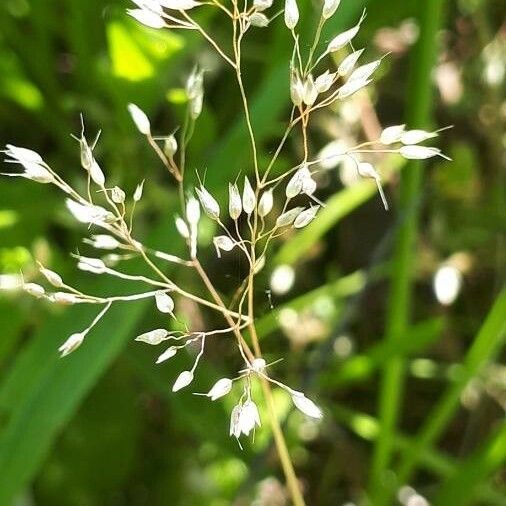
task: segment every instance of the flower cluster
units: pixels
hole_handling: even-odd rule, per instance
[[[59,349],[63,357],[74,352],[114,304],[150,298],[158,311],[176,322],[176,299],[183,297],[220,314],[226,324],[221,328],[207,331],[154,329],[139,335],[136,340],[152,346],[170,344],[156,359],[157,364],[165,363],[182,350],[197,349],[192,366],[178,375],[171,389],[176,392],[191,385],[207,345],[225,335],[232,335],[244,366],[234,378],[219,379],[204,396],[214,401],[234,392],[240,392],[239,399],[231,413],[230,436],[249,436],[261,423],[259,411],[252,395],[252,382],[259,381],[266,388],[279,387],[290,396],[295,407],[307,416],[317,419],[322,417],[322,410],[305,395],[272,378],[263,359],[255,327],[255,277],[265,264],[272,241],[284,234],[310,225],[324,205],[318,198],[318,172],[324,171],[329,157],[347,157],[354,162],[358,176],[374,180],[384,205],[388,209],[379,173],[369,161],[362,160],[361,156],[370,153],[396,153],[408,160],[421,160],[444,155],[436,147],[426,147],[422,143],[437,136],[438,132],[406,129],[405,125],[386,127],[378,140],[365,142],[330,156],[311,158],[308,140],[309,123],[315,112],[357,94],[370,83],[382,60],[359,64],[365,49],[354,50],[352,44],[365,18],[365,11],[354,26],[334,36],[322,50],[320,40],[324,23],[336,13],[341,0],[325,0],[310,53],[304,56],[296,31],[299,21],[297,0],[285,0],[284,23],[293,36],[293,55],[287,80],[287,95],[291,96],[292,110],[285,132],[269,163],[263,168],[259,161],[247,96],[242,79],[241,45],[247,32],[253,28],[266,28],[277,16],[268,17],[273,0],[253,0],[240,7],[236,0],[229,7],[216,0],[201,2],[190,0],[134,0],[136,6],[127,13],[144,25],[156,29],[186,29],[198,31],[232,70],[243,100],[244,115],[250,139],[251,156],[249,166],[242,167],[247,176],[228,185],[228,202],[222,203],[203,182],[191,189],[185,185],[186,151],[204,102],[204,70],[196,67],[187,79],[188,123],[176,134],[154,137],[149,117],[135,104],[128,104],[128,110],[135,125],[173,178],[183,200],[181,215],[175,217],[176,229],[187,245],[187,255],[183,257],[146,247],[134,234],[136,204],[143,198],[144,181],[140,182],[131,195],[118,186],[108,187],[106,175],[94,155],[96,141],[90,144],[85,136],[84,121],[81,134],[75,138],[79,145],[81,164],[88,181],[86,194],[82,194],[66,182],[35,151],[10,145],[4,150],[8,162],[21,166],[22,172],[5,174],[54,185],[64,193],[67,210],[76,220],[93,230],[83,241],[97,252],[94,256],[75,255],[78,269],[93,275],[106,275],[138,283],[146,288],[135,293],[118,296],[99,296],[85,293],[65,282],[59,274],[41,265],[40,273],[49,287],[30,282],[23,287],[31,295],[60,305],[93,304],[101,308],[96,317],[86,328],[71,335]],[[239,286],[233,302],[228,304],[217,291],[199,258],[199,223],[205,214],[220,232],[212,240],[218,258],[228,254],[243,255],[249,268],[246,278]],[[223,48],[194,18],[191,11],[198,8],[217,8],[233,25],[233,38],[230,48]],[[299,163],[279,175],[271,174],[290,134],[299,128],[303,141],[303,156]],[[162,263],[167,262],[195,271],[208,291],[204,296],[188,292],[165,274]],[[134,257],[143,259],[153,275],[149,276],[129,272],[122,264]],[[336,68],[329,68],[338,51],[346,54]]]

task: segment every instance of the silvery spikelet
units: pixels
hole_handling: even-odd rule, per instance
[[[245,178],[243,192],[242,202],[242,206],[245,213],[249,215],[254,211],[256,204],[256,198],[255,193],[248,178],[246,176]]]

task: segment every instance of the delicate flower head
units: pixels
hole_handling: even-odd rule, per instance
[[[40,298],[44,296],[46,292],[44,288],[40,285],[35,283],[25,283],[23,286],[23,290],[30,295],[36,297],[36,298]]]
[[[150,28],[160,29],[166,26],[164,19],[160,15],[153,11],[146,8],[141,9],[127,9],[127,13],[132,17],[142,24]]]
[[[402,136],[405,131],[405,124],[400,125],[396,125],[385,128],[382,132],[380,138],[380,142],[385,145],[389,145],[394,144],[400,141]]]
[[[361,18],[357,24],[352,28],[341,33],[333,38],[329,44],[327,48],[327,52],[329,53],[337,51],[345,46],[351,42],[359,32],[362,23],[365,18],[365,9]]]
[[[303,207],[296,207],[282,214],[277,218],[276,223],[276,227],[280,228],[288,226],[293,224],[293,223],[297,217],[304,209]]]
[[[168,360],[173,357],[177,354],[178,348],[175,346],[171,346],[166,350],[157,358],[156,363],[157,364],[159,364]]]
[[[67,198],[66,203],[67,207],[77,221],[88,224],[95,224],[99,225],[110,221],[113,217],[111,213],[102,207],[90,204],[83,204]]]
[[[294,228],[302,228],[308,225],[315,218],[320,206],[314,206],[300,213],[296,218],[294,222]]]
[[[236,244],[230,237],[225,235],[220,235],[222,236],[217,236],[213,238],[213,243],[215,247],[217,254],[218,258],[222,257],[221,256],[221,251],[229,252],[234,248]]]
[[[260,217],[265,218],[271,211],[273,207],[273,192],[271,188],[263,193],[260,199],[258,207],[258,213]]]
[[[40,272],[52,286],[59,288],[63,286],[64,284],[61,276],[57,273],[49,269],[45,268],[41,266],[39,269]]]
[[[364,51],[364,49],[360,49],[353,52],[344,59],[341,63],[338,68],[338,72],[339,76],[346,76],[350,73],[357,63],[360,57]]]
[[[54,183],[55,181],[54,177],[47,167],[41,156],[36,152],[26,148],[23,148],[8,144],[3,152],[9,157],[5,161],[8,163],[15,163],[20,164],[23,168],[25,172],[12,174],[8,173],[2,174],[11,177],[23,177],[43,184]]]

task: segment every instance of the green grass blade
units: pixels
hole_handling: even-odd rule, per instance
[[[392,279],[387,316],[387,340],[394,344],[403,339],[403,334],[409,325],[411,312],[412,298],[411,291],[415,257],[414,251],[418,222],[418,204],[422,180],[422,166],[418,163],[411,163],[403,173],[401,180],[401,190],[399,211],[405,215],[397,236],[392,267]],[[405,364],[402,357],[396,356],[385,362],[380,386],[379,407],[379,417],[381,425],[381,431],[374,450],[371,473],[369,493],[375,506],[381,506],[389,503],[389,491],[383,486],[385,473],[389,466],[393,447],[393,440],[399,415],[403,389]],[[418,44],[412,60],[411,80],[407,95],[408,110],[407,119],[410,127],[426,127],[429,121],[432,102],[432,70],[437,50],[437,34],[441,23],[444,0],[429,0],[420,6],[420,22],[421,32]]]
[[[459,403],[461,393],[470,380],[478,374],[482,368],[494,357],[504,344],[506,337],[506,287],[496,300],[485,321],[480,331],[475,339],[464,360],[457,380],[451,385],[426,419],[427,420],[416,439],[417,443],[413,451],[404,454],[399,466],[398,474],[400,482],[406,482],[416,468],[419,454],[434,443],[443,431],[453,415]]]

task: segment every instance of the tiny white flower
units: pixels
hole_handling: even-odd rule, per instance
[[[155,295],[155,300],[157,308],[160,312],[169,314],[173,314],[174,309],[175,305],[173,299],[166,293],[162,291],[158,291]]]
[[[45,184],[52,183],[55,181],[53,176],[48,169],[47,166],[40,155],[34,151],[28,149],[15,146],[8,144],[3,152],[10,157],[5,160],[8,163],[15,163],[19,164],[23,167],[24,171],[23,173],[17,173],[13,174],[7,173],[1,174],[11,177],[21,177]]]
[[[303,207],[296,207],[284,213],[277,218],[276,223],[276,227],[279,228],[285,227],[290,225],[294,222],[297,217],[304,209]]]
[[[144,9],[150,10],[158,14],[162,14],[163,10],[160,4],[157,0],[132,0],[139,8]]]
[[[438,148],[432,147],[428,147],[417,145],[407,145],[400,148],[399,153],[405,158],[411,160],[423,160],[438,156],[449,160],[449,158],[442,154]]]
[[[298,71],[292,68],[290,79],[290,91],[291,99],[294,105],[298,107],[302,105],[304,93],[304,84],[300,78]]]
[[[348,81],[342,86],[339,88],[338,95],[338,99],[344,99],[349,97],[365,87],[372,82],[371,80],[363,79],[354,79]]]
[[[400,139],[403,144],[408,145],[415,145],[425,141],[429,139],[437,137],[439,135],[435,132],[429,132],[422,130],[409,130],[402,134]]]
[[[330,89],[334,82],[337,73],[330,73],[327,69],[325,72],[316,78],[315,82],[315,86],[318,93],[325,93]]]
[[[325,0],[322,13],[322,18],[327,19],[331,18],[338,8],[341,0]]]
[[[229,184],[229,213],[230,217],[234,220],[238,219],[242,211],[242,202],[239,190],[236,184]]]
[[[302,193],[303,193],[309,196],[313,195],[316,190],[317,186],[317,184],[315,180],[309,175],[309,176],[304,178],[303,180],[302,189]]]
[[[127,9],[127,14],[135,19],[142,24],[150,28],[160,29],[166,26],[164,19],[158,14],[148,9]]]
[[[284,18],[286,26],[291,30],[295,28],[298,23],[299,19],[299,12],[296,0],[285,0]]]
[[[25,283],[23,286],[23,290],[30,295],[39,298],[43,297],[46,293],[44,288],[40,285],[35,283]]]
[[[84,241],[90,244],[97,249],[109,250],[113,250],[117,248],[121,245],[119,241],[114,237],[110,235],[104,234],[92,235],[92,240],[86,240]]]
[[[361,80],[363,81],[368,80],[377,69],[380,65],[382,60],[378,59],[370,63],[360,66],[353,71],[349,77],[349,81],[356,80]]]
[[[316,206],[308,209],[300,213],[297,217],[294,222],[294,227],[299,229],[304,227],[308,225],[315,218],[320,206]]]
[[[171,159],[176,153],[178,148],[178,144],[176,139],[174,135],[170,135],[165,139],[164,146],[164,152],[167,157]]]
[[[213,401],[214,401],[226,395],[231,391],[233,383],[232,379],[226,378],[222,378],[216,382],[206,395]]]
[[[106,272],[107,268],[105,264],[101,259],[84,257],[79,257],[79,260],[77,266],[80,270],[88,272],[95,274],[102,274]]]
[[[342,48],[351,42],[358,33],[360,29],[362,23],[365,18],[365,9],[361,18],[357,24],[352,28],[346,31],[341,33],[332,39],[327,48],[328,53],[334,52]]]
[[[82,343],[84,341],[85,335],[84,333],[74,333],[57,349],[61,353],[61,357],[65,357],[77,349]]]
[[[321,419],[323,416],[321,409],[312,401],[305,396],[302,392],[294,392],[291,397],[294,404],[299,410],[307,416],[312,418]]]
[[[266,361],[262,358],[257,358],[252,361],[251,365],[251,369],[256,372],[262,372],[265,370],[266,366]]]
[[[211,219],[215,220],[219,220],[220,214],[220,207],[218,203],[214,197],[206,190],[204,186],[199,187],[201,188],[196,188],[196,192],[201,204],[204,211]]]
[[[135,338],[135,341],[143,342],[152,345],[157,345],[163,342],[168,335],[168,331],[164,329],[156,329],[140,335]]]
[[[202,111],[203,107],[203,98],[204,98],[203,94],[201,94],[190,100],[190,114],[192,119],[195,120],[199,117]]]
[[[193,0],[157,0],[162,6],[169,9],[180,10],[189,10],[201,4]]]
[[[457,298],[461,290],[463,281],[461,272],[454,266],[450,265],[442,265],[437,271],[433,280],[433,289],[439,303],[446,306],[453,304]]]
[[[263,193],[260,199],[258,207],[258,212],[260,217],[265,218],[271,211],[273,207],[273,190],[269,189]]]
[[[255,208],[256,204],[256,198],[255,193],[250,183],[249,178],[245,177],[243,192],[242,202],[244,211],[248,215],[252,213]]]
[[[133,198],[134,202],[139,202],[142,198],[145,180],[142,181],[142,182],[138,184],[133,195]]]
[[[176,392],[187,386],[193,381],[194,377],[193,372],[188,370],[187,371],[183,371],[178,377],[175,382],[172,388],[172,392]]]
[[[306,79],[304,85],[303,97],[303,101],[306,105],[311,106],[315,103],[318,97],[318,91],[315,85],[314,79],[311,73]]]
[[[141,134],[146,135],[150,135],[151,131],[150,122],[147,116],[136,104],[130,103],[128,106],[128,110],[131,116],[134,123]]]
[[[7,156],[10,156],[13,160],[21,164],[25,162],[29,163],[44,164],[42,157],[36,152],[30,149],[16,146],[7,143],[5,152]]]
[[[76,295],[72,293],[60,292],[56,292],[50,295],[50,300],[55,303],[62,305],[72,305],[83,302],[81,298]]]
[[[306,165],[297,170],[288,183],[285,192],[287,198],[291,199],[298,195],[302,192],[303,184],[306,179],[311,177],[311,173]]]
[[[357,168],[358,172],[361,177],[374,179],[376,185],[384,206],[387,211],[389,207],[382,187],[380,175],[378,173],[370,163],[366,162],[361,162],[357,164]]]
[[[241,432],[240,433],[239,419],[242,407],[242,406],[243,405],[239,404],[235,406],[234,407],[231,413],[230,426],[229,435],[237,438],[240,436]]]
[[[186,83],[186,92],[189,100],[192,100],[198,97],[203,95],[204,91],[203,82],[204,84],[204,73],[202,69],[196,66],[189,76]]]
[[[157,364],[159,364],[168,360],[173,357],[177,354],[178,348],[175,346],[171,346],[166,350],[157,358],[156,363]]]
[[[239,427],[239,432],[249,436],[250,432],[257,426],[261,427],[261,423],[258,409],[256,405],[253,401],[249,400],[242,405],[239,415],[238,425]]]
[[[70,199],[66,199],[66,206],[77,221],[88,224],[99,224],[109,221],[112,217],[111,213],[102,207],[90,204],[82,204]]]
[[[114,186],[111,192],[111,198],[114,203],[118,204],[122,204],[125,202],[126,196],[125,192],[120,188],[118,186]]]
[[[62,279],[60,275],[53,271],[49,269],[43,268],[45,267],[40,267],[40,272],[47,280],[51,285],[58,288],[63,286],[64,284]]]
[[[248,19],[252,26],[263,28],[268,26],[269,22],[269,19],[263,14],[259,12],[254,12],[254,13],[250,15]]]
[[[353,52],[344,59],[341,63],[338,68],[338,76],[347,76],[352,70],[355,66],[358,61],[364,50],[365,49],[361,49]]]
[[[405,130],[405,124],[400,125],[396,125],[385,128],[382,132],[380,138],[380,142],[385,145],[390,145],[395,143],[400,142],[402,136]]]
[[[257,11],[261,11],[266,10],[266,9],[271,7],[273,3],[273,0],[254,0],[253,5],[253,6]]]
[[[92,180],[98,185],[102,187],[104,186],[105,182],[105,176],[97,161],[93,158],[91,164],[89,168],[89,173]]]
[[[213,238],[213,243],[215,247],[217,254],[218,258],[221,258],[221,250],[226,251],[231,251],[235,247],[236,243],[229,237],[225,235],[220,235],[222,236],[217,236]]]
[[[176,215],[175,222],[176,228],[180,235],[185,239],[189,239],[190,237],[190,231],[187,224],[181,217],[177,216]]]
[[[200,206],[198,201],[192,195],[188,200],[186,206],[186,217],[191,227],[196,227],[200,219]]]

